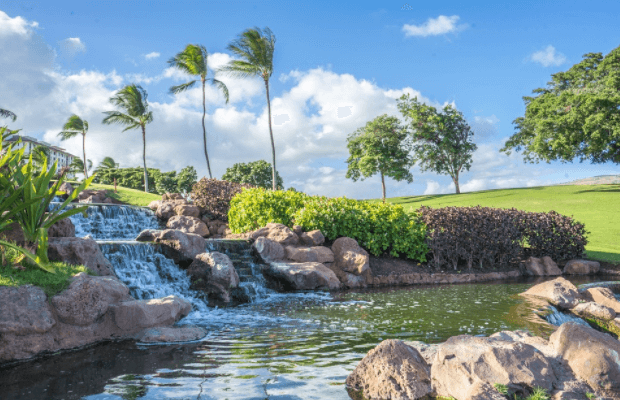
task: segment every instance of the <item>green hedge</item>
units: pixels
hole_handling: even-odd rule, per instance
[[[237,233],[256,229],[270,222],[281,223],[288,226],[301,225],[305,231],[319,229],[330,241],[345,236],[357,240],[360,245],[376,256],[387,254],[397,257],[402,256],[421,262],[425,261],[428,249],[425,243],[426,229],[417,213],[407,214],[401,206],[388,204],[363,202],[345,198],[331,198],[308,195],[292,191],[274,191],[262,189],[246,189],[232,199],[228,217],[231,230]]]

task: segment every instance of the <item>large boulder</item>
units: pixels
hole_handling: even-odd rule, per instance
[[[439,346],[431,370],[434,389],[437,396],[461,398],[463,394],[470,391],[474,383],[479,381],[490,384],[502,384],[507,385],[514,391],[525,395],[530,388],[539,387],[551,391],[556,380],[556,376],[550,363],[537,349],[528,344],[485,337],[475,337],[466,335],[452,337]]]
[[[0,337],[4,334],[10,333],[22,336],[37,333],[41,334],[50,330],[57,323],[54,317],[47,301],[47,297],[41,288],[28,285],[18,287],[0,286]]]
[[[63,182],[60,186],[58,190],[65,193],[66,196],[70,196],[73,193],[74,189],[71,184],[67,182]]]
[[[25,239],[23,231],[21,227],[18,222],[13,222],[6,227],[0,234],[0,240],[8,241],[16,244],[22,246],[25,244]]]
[[[366,287],[372,280],[372,273],[370,268],[369,257],[368,253],[362,248],[358,244],[353,238],[343,237],[338,239],[332,244],[332,249],[334,256],[334,263],[330,265],[330,270],[331,268],[345,287],[352,288]]]
[[[203,216],[202,221],[205,222],[208,228],[211,235],[217,235],[222,236],[227,228],[228,228],[228,224],[224,221],[211,219],[204,217]]]
[[[75,227],[70,218],[64,218],[51,226],[48,231],[48,237],[75,237]]]
[[[554,261],[550,257],[546,256],[541,259],[534,257],[530,257],[524,262],[525,274],[533,276],[552,276],[561,275],[562,272]]]
[[[162,200],[154,200],[149,203],[148,208],[149,208],[153,211],[157,211],[157,209],[161,206],[162,202]]]
[[[107,196],[106,191],[104,190],[92,190],[84,190],[79,193],[76,200],[80,203],[103,203]]]
[[[600,304],[600,305],[605,306],[614,310],[616,314],[620,314],[620,302],[615,298],[614,294],[610,289],[602,287],[594,287],[581,292],[581,294],[586,300]]]
[[[575,259],[567,262],[564,267],[563,274],[582,275],[589,275],[598,273],[600,266],[600,262],[595,261]]]
[[[588,318],[595,318],[607,321],[612,320],[616,318],[616,313],[613,309],[597,303],[595,302],[587,302],[585,303],[581,303],[574,307],[571,311],[577,315]]]
[[[269,262],[283,259],[285,255],[284,247],[279,243],[265,237],[259,237],[252,244],[254,248],[265,262]]]
[[[420,353],[414,348],[399,340],[390,339],[382,342],[368,353],[360,362],[352,373],[346,378],[346,384],[353,389],[362,390],[364,398],[375,399],[416,399],[423,398],[432,393],[430,368]]]
[[[250,239],[256,240],[260,237],[265,237],[281,244],[284,246],[291,245],[295,245],[299,243],[299,238],[291,229],[286,226],[282,224],[276,223],[268,223],[266,226],[255,231],[250,234]]]
[[[51,261],[59,261],[74,265],[83,265],[100,276],[114,276],[113,267],[111,263],[105,258],[98,245],[92,238],[61,237],[50,237],[49,241],[48,256]]]
[[[100,277],[90,276],[84,273],[80,273],[73,277],[72,282],[66,290],[56,296],[52,297],[51,302],[60,320],[65,323],[73,325],[85,326],[93,323],[105,314],[111,304],[127,300],[133,300],[129,294],[129,288],[117,280],[107,277]]]
[[[609,390],[620,390],[620,342],[609,335],[595,330],[589,327],[571,322],[565,322],[550,337],[549,342],[557,352],[568,364],[577,377],[586,381],[594,388],[603,388]]]
[[[302,243],[307,246],[321,246],[325,242],[325,238],[320,230],[314,230],[309,232],[305,233],[298,234]]]
[[[291,261],[300,263],[307,262],[318,262],[318,256],[317,252],[307,247],[300,247],[286,246],[285,249],[286,254],[286,258]]]
[[[124,331],[138,331],[142,329],[160,326],[172,325],[180,319],[188,315],[192,308],[191,303],[183,299],[176,296],[169,296],[159,299],[126,301],[110,306],[114,316],[115,325]]]
[[[553,305],[562,309],[571,309],[577,305],[582,297],[578,292],[576,287],[570,282],[562,277],[559,277],[553,280],[544,282],[534,286],[521,295],[529,295],[543,298]]]
[[[185,200],[181,193],[166,193],[162,195],[162,200]]]
[[[171,218],[172,216],[176,215],[175,209],[176,205],[174,202],[168,201],[162,201],[159,205],[155,212],[156,217],[163,220],[167,220]]]
[[[185,233],[179,230],[167,229],[161,231],[151,232],[155,243],[161,244],[165,255],[170,258],[183,267],[187,267],[194,259],[198,254],[206,252],[206,239],[199,235],[191,233]]]
[[[306,290],[325,289],[334,290],[340,288],[340,282],[335,274],[323,264],[317,262],[297,263],[272,262],[264,271],[265,276],[281,284],[287,290]]]
[[[227,255],[219,252],[212,252],[198,254],[190,265],[187,271],[191,278],[192,286],[194,289],[201,290],[225,302],[230,302],[232,299],[231,291],[239,286],[240,280],[231,260]]]
[[[198,219],[200,216],[200,211],[199,207],[193,205],[187,204],[179,204],[174,207],[175,214],[179,216],[184,216],[193,217]]]
[[[201,220],[195,217],[181,215],[177,215],[170,218],[167,222],[166,227],[169,229],[176,229],[181,231],[185,233],[192,233],[197,234],[203,237],[206,237],[210,235],[209,229],[205,223]]]

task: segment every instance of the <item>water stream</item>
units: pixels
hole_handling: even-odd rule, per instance
[[[167,345],[147,345],[131,342],[107,343],[21,364],[0,370],[0,396],[3,400],[24,399],[78,399],[101,400],[170,399],[252,399],[256,400],[313,399],[350,399],[344,384],[347,376],[366,353],[384,339],[393,338],[439,343],[457,334],[488,335],[501,330],[526,329],[541,335],[550,334],[549,326],[532,312],[536,306],[517,295],[542,280],[519,281],[367,290],[333,293],[314,292],[287,294],[276,293],[266,288],[258,265],[252,257],[251,248],[243,241],[208,241],[206,251],[219,251],[230,255],[252,302],[235,307],[209,307],[203,295],[190,289],[188,277],[153,244],[132,242],[141,226],[108,228],[106,211],[112,220],[121,213],[98,208],[89,212],[85,222],[76,217],[81,234],[90,234],[99,240],[103,252],[112,263],[118,276],[137,298],[152,298],[175,294],[193,303],[193,312],[178,323],[204,326],[210,333],[199,343]],[[158,223],[152,215],[132,208],[127,221],[145,220],[145,228]],[[589,278],[574,278],[577,284]]]

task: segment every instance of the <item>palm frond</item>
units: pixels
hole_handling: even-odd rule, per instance
[[[216,79],[212,78],[211,80],[210,78],[210,83],[214,85],[222,91],[224,95],[227,104],[229,101],[229,91],[226,85],[222,82]]]
[[[108,115],[102,121],[103,124],[109,125],[113,124],[128,125],[132,125],[136,123],[136,120],[132,117],[128,115],[122,113],[118,111],[107,111],[102,113]]]
[[[134,84],[130,84],[119,90],[115,95],[110,98],[110,102],[114,105],[124,110],[127,115],[136,118],[144,114],[148,113],[148,103],[147,99],[148,95],[145,89],[138,85]]]
[[[57,134],[57,135],[62,141],[70,139],[76,136],[81,132],[77,131],[62,131]]]
[[[191,88],[195,85],[197,81],[195,80],[179,85],[175,86],[172,86],[169,90],[170,94],[177,94],[185,91]]]
[[[273,72],[273,58],[275,46],[275,36],[271,30],[267,27],[263,29],[256,28],[248,29],[241,33],[238,38],[233,41],[228,45],[228,49],[241,59],[232,61],[228,64],[218,70],[229,75],[243,78],[253,76],[260,76],[264,79],[269,79]]]
[[[5,118],[9,118],[14,122],[17,118],[16,114],[8,110],[0,108],[0,117]]]
[[[254,65],[246,61],[234,60],[228,64],[221,67],[217,70],[217,73],[222,73],[232,77],[243,78],[259,76],[261,75],[261,70]]]

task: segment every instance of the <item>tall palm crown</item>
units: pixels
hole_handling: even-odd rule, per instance
[[[85,139],[86,133],[88,132],[89,126],[87,121],[82,119],[78,116],[74,114],[75,115],[70,116],[66,123],[64,124],[63,129],[57,136],[61,138],[62,141],[67,140],[81,134],[83,143],[83,163],[85,168],[83,170],[85,180],[88,178],[87,168],[86,168]]]
[[[208,53],[205,47],[201,45],[188,44],[184,50],[171,58],[168,62],[171,66],[180,70],[191,76],[199,77],[202,85],[203,113],[202,120],[204,151],[210,179],[212,176],[207,149],[207,136],[205,122],[206,110],[205,85],[207,81],[211,84],[219,88],[223,93],[227,104],[229,101],[229,94],[227,86],[222,82],[214,78],[207,79],[208,69]],[[170,87],[170,94],[178,94],[195,86],[197,79],[179,85]]]
[[[153,121],[153,113],[149,109],[146,90],[140,86],[135,84],[131,84],[124,87],[118,91],[115,95],[110,98],[111,103],[125,112],[115,111],[108,111],[103,113],[107,115],[102,122],[105,124],[118,124],[126,126],[123,132],[133,129],[141,128],[143,143],[143,158],[144,172],[145,192],[149,192],[148,183],[148,174],[146,164],[146,140],[145,125]]]
[[[116,168],[116,164],[114,159],[111,157],[105,157],[99,164],[95,171],[96,172],[100,170]]]
[[[276,166],[275,147],[272,128],[270,103],[269,88],[269,80],[273,72],[273,59],[275,44],[275,37],[271,30],[267,27],[262,30],[256,27],[244,31],[233,41],[227,46],[228,50],[232,52],[241,59],[232,61],[218,70],[231,76],[243,78],[250,77],[258,77],[262,78],[265,84],[268,108],[269,124],[272,152],[272,174],[273,190],[276,191]]]

